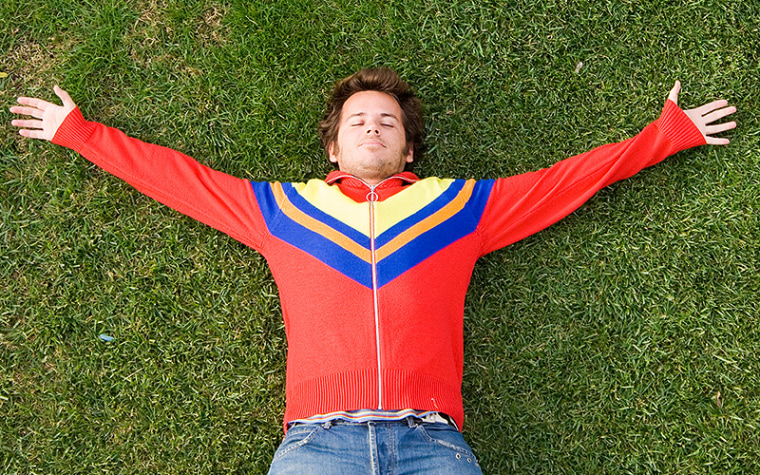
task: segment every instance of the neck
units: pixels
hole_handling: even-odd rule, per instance
[[[348,171],[340,170],[351,175],[355,178],[361,180],[366,184],[370,186],[375,186],[388,179],[395,175],[395,173],[385,176],[369,175],[361,173],[355,173]]]

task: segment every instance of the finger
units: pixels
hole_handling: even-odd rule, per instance
[[[705,134],[708,135],[719,133],[736,128],[736,122],[731,122],[710,126],[705,126]]]
[[[10,122],[12,126],[25,128],[42,129],[44,128],[43,121],[35,120],[14,120]]]
[[[19,134],[25,137],[30,138],[37,139],[50,140],[46,132],[40,130],[36,130],[20,129]]]
[[[74,105],[74,103],[70,96],[67,92],[56,85],[55,87],[54,85],[54,91],[57,96],[61,99],[65,107],[66,106],[70,106]]]
[[[717,109],[723,108],[727,106],[728,102],[725,100],[716,100],[693,109],[691,109],[701,115],[704,115]]]
[[[707,136],[706,139],[706,143],[710,145],[728,145],[730,142],[730,140],[725,138],[717,138],[709,136]]]
[[[669,94],[668,98],[676,104],[678,104],[678,96],[680,92],[681,86],[680,81],[676,80],[674,87],[671,90]]]
[[[40,109],[29,107],[24,107],[14,106],[10,108],[10,112],[22,115],[28,115],[37,118],[43,118],[44,112]]]
[[[50,106],[53,106],[54,104],[48,102],[40,99],[34,98],[22,97],[18,97],[17,102],[20,104],[26,105],[40,109],[44,110]]]
[[[733,107],[728,107],[711,112],[703,116],[703,121],[707,124],[711,123],[723,118],[736,112],[736,108],[732,106]]]

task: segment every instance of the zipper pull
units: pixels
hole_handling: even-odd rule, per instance
[[[367,201],[373,203],[377,201],[379,197],[379,195],[374,191],[377,185],[370,185],[370,190],[368,194],[366,196]]]

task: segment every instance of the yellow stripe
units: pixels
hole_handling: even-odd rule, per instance
[[[369,211],[367,202],[358,203],[342,193],[337,186],[329,185],[322,180],[313,179],[305,183],[298,183],[293,185],[295,190],[308,202],[326,214],[359,232],[369,237]]]
[[[444,193],[454,181],[453,179],[441,179],[434,177],[428,177],[408,186],[400,192],[382,201],[376,203],[376,235],[378,236],[403,220],[417,213]]]
[[[418,212],[445,192],[454,180],[429,177],[408,186],[400,192],[384,200],[374,204],[377,211],[376,232],[378,236],[401,221]],[[306,183],[293,184],[294,189],[306,200],[311,204],[333,218],[369,237],[368,202],[358,203],[341,193],[337,186],[327,184],[321,180],[310,180]]]
[[[475,184],[475,180],[468,180],[456,197],[440,210],[434,214],[426,218],[403,232],[382,247],[376,250],[376,258],[378,262],[392,254],[422,234],[444,222],[463,209],[472,194]]]
[[[302,212],[290,202],[284,192],[280,183],[276,182],[272,187],[273,194],[276,200],[280,205],[282,211],[286,216],[310,230],[315,232],[328,239],[367,263],[371,263],[370,251],[329,226],[314,218]]]

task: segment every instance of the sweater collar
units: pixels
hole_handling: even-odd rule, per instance
[[[326,183],[366,189],[371,187],[365,181],[351,174],[338,170],[329,173],[325,179]],[[376,190],[404,186],[420,180],[413,172],[401,172],[385,179],[376,186]]]
[[[363,202],[367,200],[368,193],[371,189],[377,196],[379,202],[403,190],[407,186],[420,180],[413,172],[403,172],[390,176],[379,183],[373,188],[363,180],[348,173],[337,170],[328,174],[324,181],[328,184],[338,186],[343,194],[358,202]]]

